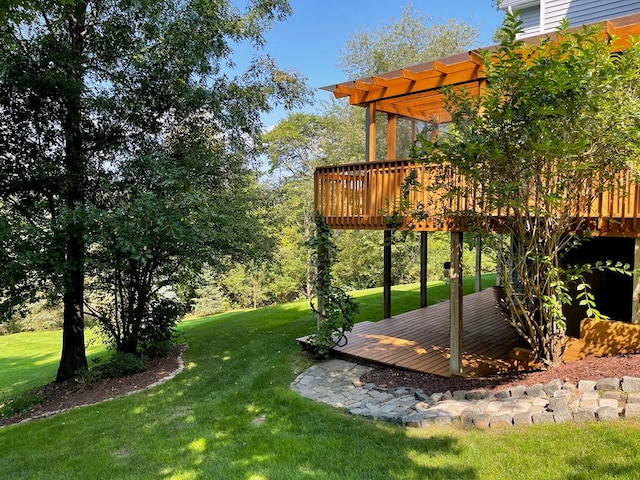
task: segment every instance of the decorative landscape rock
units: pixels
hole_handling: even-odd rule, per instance
[[[614,398],[607,398],[603,397],[599,400],[598,404],[600,408],[606,407],[616,409],[618,408],[618,400]]]
[[[626,400],[627,404],[636,403],[640,403],[640,392],[635,392],[633,393],[629,393]]]
[[[430,428],[458,423],[469,428],[505,428],[547,423],[613,421],[622,418],[640,418],[640,390],[640,377],[609,378],[598,381],[582,380],[575,385],[556,380],[528,387],[516,387],[494,393],[484,390],[446,392],[427,395],[422,391],[412,388],[379,388],[373,383],[363,384],[357,380],[371,368],[340,360],[331,360],[313,366],[304,372],[291,384],[291,388],[299,394],[317,401],[348,410],[352,414],[403,425],[413,428]]]
[[[536,424],[554,423],[554,417],[552,412],[542,412],[540,413],[536,413],[532,415],[532,423],[538,425]]]
[[[513,417],[508,414],[496,415],[498,416],[491,417],[489,424],[490,428],[496,428],[513,427]]]
[[[496,393],[495,396],[498,399],[506,399],[510,397],[510,391],[508,390],[503,390]]]
[[[517,427],[518,426],[528,426],[533,424],[532,417],[532,413],[528,412],[520,412],[522,413],[518,413],[514,414],[513,419],[513,425]]]
[[[600,391],[609,391],[618,390],[620,387],[620,378],[606,378],[600,380],[596,382],[596,389]]]
[[[602,406],[597,410],[596,414],[599,421],[606,421],[617,420],[620,418],[618,414],[617,407]]]
[[[553,412],[553,418],[555,423],[564,423],[573,420],[573,416],[569,410],[569,409],[565,407],[564,409],[560,409],[556,411]]]
[[[481,400],[487,397],[487,391],[483,390],[471,390],[466,393],[466,399],[471,400]]]
[[[511,398],[512,397],[520,397],[525,395],[526,391],[526,387],[522,386],[517,386],[515,387],[510,389]]]
[[[543,386],[544,392],[550,395],[551,395],[555,392],[561,389],[562,385],[562,383],[560,379],[556,379],[549,382]]]
[[[623,376],[622,385],[622,391],[630,393],[636,393],[640,392],[640,378],[637,377]]]
[[[457,400],[462,400],[466,399],[467,393],[468,392],[464,391],[459,390],[453,392],[453,398]]]
[[[443,394],[441,393],[435,393],[430,396],[430,397],[434,402],[438,402],[442,400]]]
[[[596,385],[596,381],[586,380],[580,380],[578,383],[578,390],[580,391],[584,391],[595,390]]]
[[[473,415],[473,426],[477,428],[484,429],[485,429],[489,428],[490,424],[491,417],[487,414],[480,413],[482,414]]]
[[[574,416],[574,421],[577,423],[584,423],[593,421],[596,419],[594,410],[588,409],[590,410],[580,410],[574,413],[573,418]]]
[[[640,403],[630,403],[632,404],[627,403],[624,410],[624,414],[625,418],[636,418],[634,419],[640,418]]]
[[[540,397],[545,394],[544,390],[544,386],[539,383],[534,385],[527,387],[526,394],[527,396],[532,397]]]
[[[563,410],[567,410],[567,402],[566,398],[562,397],[553,397],[549,399],[548,404],[548,410],[552,412]]]

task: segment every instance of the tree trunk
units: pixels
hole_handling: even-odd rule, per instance
[[[84,337],[84,321],[83,304],[84,282],[84,273],[81,269],[75,268],[68,275],[73,276],[72,285],[66,288],[64,295],[63,338],[62,353],[56,380],[58,382],[64,381],[70,379],[80,370],[87,369],[88,365],[86,357]]]
[[[63,121],[63,127],[65,138],[65,153],[64,164],[65,170],[64,189],[65,201],[70,217],[65,226],[66,232],[64,283],[63,341],[61,358],[56,380],[59,382],[71,379],[79,370],[88,369],[84,340],[84,284],[85,238],[86,228],[83,218],[86,196],[87,161],[83,149],[81,124],[82,118],[81,107],[81,98],[84,82],[84,70],[83,66],[86,2],[78,1],[66,7],[70,47],[74,55],[74,61],[66,67],[69,83],[76,87],[73,94],[68,95],[65,100],[65,115]]]
[[[306,251],[306,279],[305,294],[307,299],[312,299],[315,293],[314,290],[314,275],[315,265],[311,251]],[[311,224],[313,220],[311,212],[311,206],[303,211],[304,223],[304,241],[306,245],[311,240]]]

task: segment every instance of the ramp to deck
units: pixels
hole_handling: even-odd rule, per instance
[[[379,364],[445,376],[450,376],[449,365],[449,302],[445,301],[429,307],[409,312],[376,322],[363,322],[356,324],[352,332],[347,335],[347,344],[342,347],[335,347],[334,351],[344,356]],[[509,352],[514,348],[522,345],[522,341],[496,308],[492,289],[463,296],[463,375],[486,375],[509,368]]]

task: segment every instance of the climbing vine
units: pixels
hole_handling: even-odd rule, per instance
[[[353,298],[340,288],[334,285],[331,270],[337,254],[337,247],[333,239],[332,233],[324,218],[317,214],[315,222],[316,226],[315,236],[308,243],[312,250],[316,273],[314,285],[315,289],[315,296],[310,302],[312,310],[317,320],[317,332],[310,337],[310,344],[313,351],[318,357],[325,357],[334,346],[344,346],[347,342],[345,334],[353,329],[355,316],[359,313],[359,307]]]

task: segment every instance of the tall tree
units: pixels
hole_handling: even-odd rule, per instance
[[[265,134],[263,138],[270,164],[270,170],[280,194],[280,200],[286,207],[282,213],[288,218],[282,220],[286,222],[286,228],[281,227],[280,231],[289,235],[294,234],[300,239],[298,250],[285,249],[286,239],[282,238],[281,244],[284,252],[298,257],[298,261],[292,258],[285,259],[289,265],[296,264],[304,269],[304,295],[309,299],[313,294],[312,282],[313,276],[312,272],[313,262],[304,245],[311,238],[314,220],[313,201],[313,178],[315,167],[327,162],[325,150],[332,140],[332,118],[311,114],[297,113],[289,116],[283,120],[273,129]]]
[[[5,311],[43,292],[61,299],[64,305],[63,349],[57,379],[64,380],[86,366],[83,337],[86,258],[94,251],[91,226],[111,192],[100,189],[105,181],[118,181],[126,164],[162,148],[170,131],[198,116],[212,129],[215,140],[223,144],[211,162],[220,162],[220,168],[232,161],[249,161],[258,153],[259,114],[279,102],[292,107],[305,93],[305,85],[295,73],[279,70],[269,57],[256,57],[245,72],[236,72],[232,57],[232,42],[249,42],[259,49],[264,43],[264,31],[291,13],[287,0],[253,0],[243,13],[229,0],[200,1],[184,0],[127,2],[100,0],[77,0],[67,3],[46,0],[19,14],[10,16],[0,29],[0,240],[2,301]]]
[[[338,64],[348,79],[354,79],[388,71],[452,55],[472,48],[479,38],[479,29],[463,21],[450,19],[440,23],[434,22],[432,17],[423,13],[410,4],[399,19],[394,18],[387,24],[372,28],[360,27],[349,39],[340,54]],[[382,255],[371,249],[363,249],[363,245],[382,245],[382,239],[378,232],[360,231],[336,236],[336,242],[339,248],[338,259],[345,258],[344,262],[338,261],[334,269],[336,281],[348,287],[363,288],[367,286],[380,285],[382,277]],[[334,126],[330,143],[325,146],[325,153],[330,164],[365,162],[365,120],[364,109],[354,107],[335,100],[325,109],[325,114],[331,118]],[[404,266],[414,265],[419,249],[419,244],[415,238],[410,237],[405,244],[394,244],[394,282],[417,281],[417,271],[408,271]],[[379,145],[377,149],[378,159],[386,159],[386,121],[381,117],[378,126]],[[448,245],[438,242],[431,247],[430,260],[441,258],[439,248],[444,249],[448,257]],[[354,260],[359,264],[359,268],[352,268],[345,264]],[[440,279],[441,269],[432,268]]]
[[[479,29],[461,21],[450,19],[438,24],[431,18],[409,4],[400,19],[392,19],[390,23],[376,28],[361,28],[354,33],[341,52],[339,66],[349,79],[354,79],[374,75],[441,58],[461,52],[474,46],[479,38]]]
[[[105,200],[88,208],[93,243],[87,265],[89,295],[86,301],[90,314],[96,317],[118,352],[136,354],[140,349],[144,353],[156,355],[164,353],[172,346],[171,337],[173,327],[186,306],[185,299],[178,297],[178,286],[190,283],[193,276],[201,273],[206,265],[209,270],[217,273],[234,263],[264,256],[269,246],[257,217],[261,200],[256,174],[248,169],[242,152],[231,152],[209,123],[209,119],[196,116],[168,132],[165,140],[144,155],[127,161],[111,174],[100,188]]]

